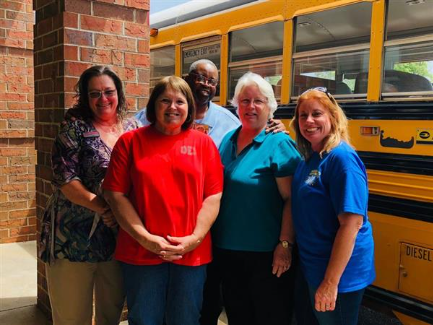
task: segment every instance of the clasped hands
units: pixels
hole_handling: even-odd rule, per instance
[[[201,242],[200,238],[194,234],[182,237],[178,237],[168,236],[166,238],[159,236],[155,235],[151,235],[146,239],[141,242],[141,245],[148,250],[159,256],[162,260],[167,261],[174,261],[182,259],[183,255],[195,249]]]
[[[114,215],[109,205],[104,202],[102,207],[97,212],[100,216],[103,222],[106,226],[110,228],[114,228],[118,226],[118,224]]]

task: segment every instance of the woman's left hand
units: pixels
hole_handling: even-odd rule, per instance
[[[291,248],[285,248],[280,244],[278,244],[275,249],[274,252],[273,256],[272,273],[278,277],[279,277],[290,268],[292,259],[292,252]]]
[[[324,280],[320,285],[316,291],[315,296],[315,309],[320,312],[333,311],[335,307],[338,291],[338,285],[336,285]]]
[[[291,133],[290,132],[286,130],[286,128],[284,124],[281,120],[269,119],[268,124],[266,127],[265,132],[268,133],[272,132],[275,133],[284,132],[287,134]]]

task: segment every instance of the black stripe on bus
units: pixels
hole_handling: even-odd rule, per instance
[[[367,102],[361,103],[339,103],[345,112],[346,116],[350,119],[375,120],[433,120],[433,102],[377,102],[373,103]],[[275,118],[280,119],[291,119],[294,113],[295,103],[285,105],[279,105],[278,109],[275,113]]]
[[[364,163],[367,169],[379,170],[412,174],[425,175],[433,176],[433,156],[411,155],[382,153],[362,151],[356,151]]]
[[[393,292],[374,286],[370,286],[366,288],[364,298],[375,303],[379,305],[386,306],[394,310],[423,321],[429,324],[433,324],[433,306],[422,301]]]
[[[401,217],[416,220],[433,223],[433,203],[424,202],[379,195],[374,194],[370,194],[369,197],[368,210],[372,212]]]

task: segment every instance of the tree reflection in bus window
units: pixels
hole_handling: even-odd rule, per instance
[[[433,1],[390,1],[388,4],[388,14],[383,74],[382,83],[382,93],[383,97],[391,96],[428,97],[433,97],[433,41],[433,22],[431,14],[433,11]]]

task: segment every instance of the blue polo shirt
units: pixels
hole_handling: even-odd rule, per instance
[[[322,159],[316,151],[307,161],[302,161],[297,168],[292,184],[292,215],[302,268],[307,281],[312,286],[317,288],[323,280],[331,254],[336,234],[340,226],[338,216],[343,213],[351,213],[363,216],[363,224],[357,235],[352,254],[340,280],[338,291],[343,293],[359,290],[372,283],[375,277],[374,262],[374,247],[371,224],[368,219],[368,184],[366,171],[363,163],[354,150],[346,142],[341,142],[339,146],[324,154]]]
[[[220,211],[212,230],[213,242],[216,247],[224,249],[246,251],[266,252],[273,251],[278,243],[280,234],[283,208],[284,203],[280,195],[276,181],[276,177],[284,177],[292,175],[301,159],[292,139],[284,133],[270,133],[266,134],[264,130],[254,138],[252,143],[248,146],[237,156],[237,140],[240,127],[226,134],[220,146],[220,153],[224,169],[224,188]]]

